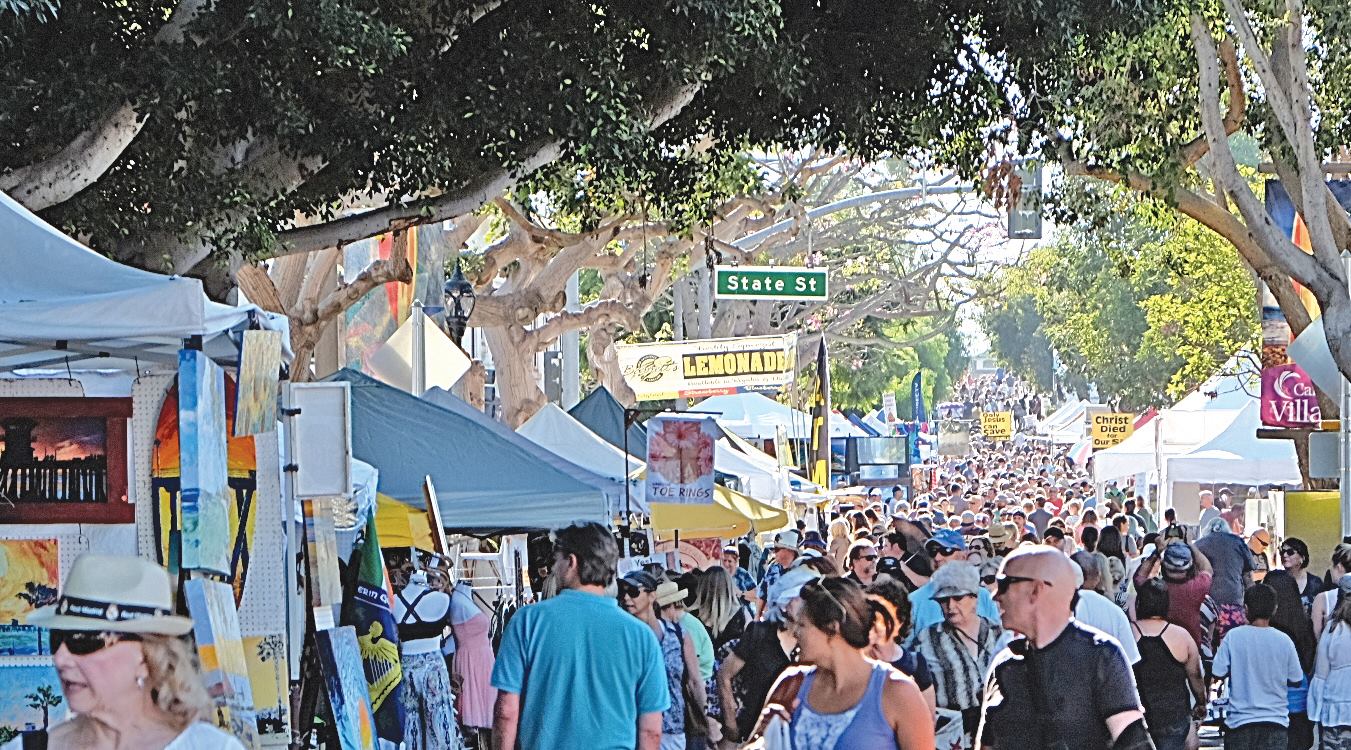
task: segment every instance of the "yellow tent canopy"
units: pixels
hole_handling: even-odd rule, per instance
[[[761,532],[777,530],[787,525],[789,521],[788,515],[782,510],[721,486],[716,485],[713,504],[699,505],[651,503],[653,531],[659,539],[670,539],[678,529],[682,539],[712,538],[734,538],[752,531]]]
[[[384,494],[377,494],[376,525],[381,547],[416,547],[426,550],[435,549],[430,525],[425,512],[415,509]]]

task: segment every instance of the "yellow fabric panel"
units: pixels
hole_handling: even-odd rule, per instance
[[[693,505],[652,503],[652,528],[659,539],[672,539],[677,528],[682,539],[715,538],[734,538],[752,531],[763,532],[780,529],[788,524],[789,518],[784,511],[718,485],[715,489],[715,503],[710,505]]]
[[[431,529],[426,514],[385,495],[378,494],[377,499],[376,524],[380,542],[382,547],[416,547],[427,550],[433,549]]]

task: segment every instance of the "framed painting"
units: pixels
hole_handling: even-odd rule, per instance
[[[59,588],[59,564],[58,541],[54,539],[34,539],[30,540],[0,540],[0,656],[29,656],[49,654],[46,631],[26,624],[27,617],[36,609],[56,602]]]
[[[127,499],[127,423],[132,413],[131,399],[91,398],[0,398],[0,523],[134,523],[134,509]]]
[[[0,665],[0,731],[6,736],[15,736],[19,733],[45,730],[65,719],[68,711],[55,667],[47,660],[30,660],[30,663]]]

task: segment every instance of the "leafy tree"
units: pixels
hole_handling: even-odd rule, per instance
[[[55,603],[58,597],[58,592],[56,588],[34,581],[27,581],[25,585],[25,590],[17,593],[16,596],[21,599],[32,608],[37,608]]]
[[[1096,383],[1101,394],[1131,410],[1166,403],[1202,381],[1237,350],[1256,344],[1255,287],[1231,246],[1195,222],[1134,199],[1122,190],[1089,190],[1077,200],[1097,203],[1099,212],[1063,228],[1053,242],[1032,252],[1026,261],[1000,278],[1004,294],[986,304],[981,321],[999,358],[1044,388],[1052,349],[1069,376]]]
[[[710,153],[735,154],[748,145],[817,143],[871,157],[947,140],[981,151],[974,139],[949,137],[998,110],[1004,94],[972,68],[980,58],[969,40],[981,38],[986,53],[1029,62],[1044,59],[1068,33],[1136,22],[1130,8],[1112,0],[1049,7],[1031,0],[976,0],[915,6],[872,0],[852,0],[828,6],[802,0],[677,0],[673,2],[538,0],[391,3],[374,0],[176,0],[30,2],[11,0],[0,19],[0,129],[0,189],[83,237],[104,253],[147,267],[186,273],[213,256],[263,257],[320,250],[420,223],[449,219],[477,209],[524,176],[535,174],[572,194],[635,195],[699,206],[697,181]]]
[[[900,418],[910,418],[910,390],[912,378],[917,371],[922,372],[922,390],[929,405],[948,399],[955,381],[966,367],[966,358],[961,334],[955,329],[926,322],[910,325],[908,330],[896,330],[891,334],[902,344],[904,339],[918,340],[908,346],[879,346],[844,350],[832,354],[831,371],[832,407],[867,412],[879,408],[884,394],[895,393]],[[889,324],[883,328],[902,329],[900,324]],[[937,335],[926,335],[933,330]]]
[[[6,743],[21,735],[22,731],[13,727],[5,726],[0,726],[0,743]]]

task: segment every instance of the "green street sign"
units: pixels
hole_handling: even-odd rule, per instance
[[[828,300],[828,270],[823,268],[757,266],[721,266],[715,266],[715,298],[724,299],[823,301]]]

